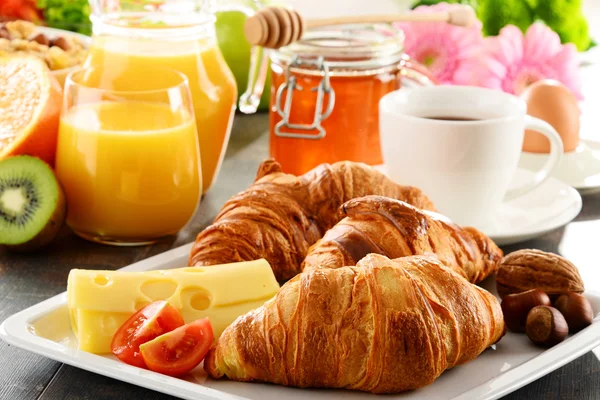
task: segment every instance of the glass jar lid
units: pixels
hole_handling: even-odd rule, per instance
[[[213,0],[90,0],[92,11],[90,18],[93,25],[93,31],[95,35],[106,34],[118,36],[125,36],[155,38],[163,40],[175,40],[197,36],[208,36],[214,29],[213,24],[215,20],[212,10]]]
[[[348,25],[333,26],[317,29],[313,29],[305,32],[301,40],[293,43],[276,51],[272,51],[270,56],[273,62],[283,65],[289,65],[294,60],[300,60],[303,68],[310,69],[312,64],[316,67],[316,61],[321,57],[330,70],[356,70],[375,69],[399,63],[402,59],[404,52],[404,32],[386,24],[355,24]]]

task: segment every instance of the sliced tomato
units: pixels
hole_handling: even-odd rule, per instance
[[[111,345],[111,351],[122,361],[128,364],[143,368],[147,368],[140,353],[140,345],[184,325],[183,318],[178,310],[165,301],[158,301],[148,305],[137,312],[126,321],[118,330],[113,337]]]
[[[142,345],[140,351],[146,364],[150,370],[172,376],[180,376],[194,369],[205,357],[212,344],[214,337],[212,327],[208,318],[204,318],[178,328]]]

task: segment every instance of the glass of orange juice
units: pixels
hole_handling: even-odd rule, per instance
[[[66,194],[68,205],[67,223],[79,236],[93,241],[118,245],[136,245],[152,243],[165,236],[176,234],[193,216],[202,194],[202,179],[197,131],[188,80],[182,73],[169,69],[146,66],[144,70],[145,80],[138,80],[134,70],[124,71],[117,77],[132,84],[117,91],[104,83],[105,73],[100,69],[82,69],[69,75],[66,80],[57,151],[56,172]]]
[[[130,76],[136,81],[148,80],[146,66],[158,66],[174,69],[186,75],[189,81],[199,138],[203,178],[203,191],[207,192],[216,178],[228,144],[237,98],[237,89],[234,77],[220,51],[216,38],[214,8],[211,0],[91,0],[93,32],[93,39],[85,65],[103,70],[103,83],[117,90],[131,85]]]

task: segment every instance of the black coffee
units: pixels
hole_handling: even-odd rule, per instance
[[[428,117],[424,117],[422,118],[429,119],[437,120],[452,121],[479,121],[483,119],[478,118],[459,117],[433,116],[429,117],[428,115]]]

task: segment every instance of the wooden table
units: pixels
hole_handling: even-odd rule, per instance
[[[176,237],[152,246],[133,248],[117,248],[90,243],[76,237],[66,229],[50,248],[40,253],[23,255],[10,253],[0,250],[0,321],[25,308],[66,290],[67,275],[72,268],[99,269],[116,269],[192,241],[200,230],[210,223],[223,203],[232,195],[249,185],[253,180],[257,165],[267,154],[267,140],[268,118],[264,115],[237,117],[231,140],[218,182],[202,201],[202,205],[191,224]],[[0,400],[38,399],[47,400],[72,399],[135,399],[154,400],[171,398],[165,395],[68,366],[10,346],[0,341]],[[600,268],[600,263],[597,259],[597,234],[600,230],[600,195],[585,197],[583,210],[576,222],[538,239],[505,249],[511,251],[521,247],[532,247],[564,254],[577,260],[587,284],[600,281],[594,268]],[[595,350],[510,395],[506,399],[600,399],[600,349]]]

